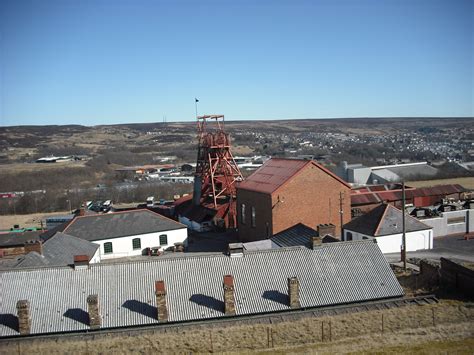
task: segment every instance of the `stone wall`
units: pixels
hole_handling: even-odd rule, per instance
[[[443,287],[449,290],[456,290],[461,292],[468,296],[474,297],[474,270],[471,269],[447,259],[441,258],[440,280]]]

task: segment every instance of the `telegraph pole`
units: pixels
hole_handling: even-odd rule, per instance
[[[343,240],[344,239],[343,234],[343,213],[344,215],[343,206],[344,194],[341,190],[340,195],[340,199],[339,197],[340,203],[340,220],[341,236],[341,240]]]
[[[402,258],[404,271],[406,271],[406,233],[405,212],[406,199],[405,192],[405,182],[402,182],[402,252],[401,256]]]

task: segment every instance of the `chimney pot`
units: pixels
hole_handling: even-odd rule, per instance
[[[155,281],[155,293],[156,301],[157,313],[157,317],[158,321],[163,322],[167,322],[168,320],[168,313],[166,299],[166,291],[165,284],[163,280],[159,280],[161,281]]]
[[[26,335],[30,334],[31,326],[30,304],[28,300],[19,300],[16,305],[17,309],[18,325],[18,330],[21,335]]]
[[[234,315],[236,314],[235,307],[234,284],[233,275],[225,275],[224,278],[223,286],[224,290],[224,305],[225,307],[224,311],[225,315]]]
[[[292,308],[300,308],[299,293],[299,282],[297,278],[298,277],[292,277],[288,278],[288,286],[289,306]]]
[[[89,316],[89,325],[91,329],[99,329],[101,326],[101,322],[102,320],[100,315],[99,302],[98,295],[96,294],[92,294],[87,297],[88,310]]]

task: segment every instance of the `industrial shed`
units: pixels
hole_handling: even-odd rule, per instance
[[[229,296],[233,299],[234,315],[239,316],[290,310],[296,308],[309,308],[402,297],[403,290],[377,245],[372,241],[332,243],[322,245],[314,250],[303,247],[296,247],[254,252],[245,252],[239,258],[222,254],[164,257],[148,261],[107,264],[95,264],[83,269],[75,269],[67,267],[9,271],[0,274],[4,286],[0,290],[0,337],[19,335],[17,305],[23,313],[26,309],[31,320],[30,334],[38,334],[89,330],[91,325],[109,328],[156,324],[160,321],[179,322],[225,317]],[[88,308],[88,300],[99,304],[93,319]],[[298,286],[290,299],[289,290],[290,278]],[[167,313],[157,311],[158,306]],[[289,302],[296,299],[298,304]]]

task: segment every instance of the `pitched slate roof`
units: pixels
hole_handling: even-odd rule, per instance
[[[100,240],[165,231],[187,228],[185,225],[146,209],[135,210],[95,215],[87,216],[77,217],[64,229],[64,233],[80,238],[91,241]]]
[[[323,171],[327,174],[348,187],[350,187],[347,183],[331,172],[316,162],[310,160],[288,159],[272,158],[264,163],[264,164],[251,175],[237,185],[238,189],[250,190],[267,194],[271,194],[291,179],[304,168],[309,165],[314,165]]]
[[[310,246],[311,238],[318,235],[317,231],[301,223],[299,223],[289,228],[274,235],[274,236],[270,239],[280,247],[303,246]]]
[[[154,284],[156,280],[164,280],[167,293],[166,299],[171,322],[223,317],[223,276],[229,274],[234,276],[236,314],[240,315],[289,310],[287,295],[287,277],[298,277],[300,284],[300,300],[302,308],[317,307],[403,296],[403,291],[377,244],[372,241],[329,243],[313,250],[303,247],[285,248],[254,252],[245,252],[243,257],[231,257],[221,254],[201,256],[161,257],[150,261],[108,264],[92,264],[89,269],[75,270],[69,267],[11,271],[0,273],[3,285],[0,289],[0,313],[8,319],[14,319],[16,312],[16,301],[26,299],[31,303],[32,334],[73,331],[89,329],[83,315],[87,313],[87,295],[98,294],[104,328],[108,328],[157,323],[155,303]],[[15,325],[0,321],[0,336],[18,335]]]
[[[382,236],[402,233],[402,211],[392,205],[386,204],[382,204],[369,212],[357,218],[356,218],[344,225],[344,229],[364,234],[370,236]],[[412,232],[422,230],[431,229],[432,227],[425,224],[406,213],[405,214],[405,220],[406,232]]]
[[[58,232],[43,244],[43,254],[41,255],[35,252],[31,252],[26,255],[19,258],[17,264],[13,267],[20,268],[36,267],[47,266],[63,266],[72,265],[74,262],[74,256],[79,255],[87,255],[90,261],[99,247],[99,245],[73,236]]]
[[[269,239],[252,242],[243,243],[244,248],[247,250],[263,250],[287,247],[304,246],[308,248],[312,248],[312,237],[318,236],[318,232],[315,230],[301,223],[297,224],[276,234]],[[329,235],[327,235],[322,237],[322,242],[327,243],[340,242],[340,240]]]

